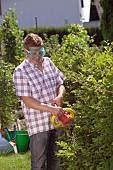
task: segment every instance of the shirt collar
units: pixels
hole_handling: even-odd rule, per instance
[[[26,63],[30,65],[30,66],[34,68],[38,68],[38,65],[31,62],[29,58],[27,57],[26,59]],[[43,60],[44,62],[44,57]]]

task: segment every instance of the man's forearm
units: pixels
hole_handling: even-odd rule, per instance
[[[64,85],[60,85],[58,89],[58,97],[64,98],[63,97],[65,93],[65,89]]]
[[[21,98],[28,108],[32,108],[37,110],[51,112],[51,110],[53,106],[44,104],[45,103],[41,103],[35,99],[32,98],[28,96],[22,96]]]
[[[28,108],[33,108],[33,109],[47,112],[50,112],[52,115],[59,116],[64,114],[64,110],[60,107],[54,107],[54,106],[42,103],[41,103],[35,99],[32,98],[28,96],[22,96],[21,98]]]

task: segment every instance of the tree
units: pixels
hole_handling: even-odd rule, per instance
[[[2,51],[3,59],[7,62],[13,63],[13,64],[17,65],[19,61],[19,60],[23,60],[24,54],[22,53],[23,47],[23,38],[24,32],[20,30],[19,26],[18,28],[17,14],[15,9],[9,8],[5,13],[4,17],[3,18],[1,27],[2,35],[2,42],[1,40],[2,47]]]
[[[11,122],[12,119],[13,121],[13,115],[14,117],[13,113],[14,113],[16,108],[15,108],[18,103],[18,101],[16,97],[13,81],[12,83],[12,72],[14,69],[14,65],[10,64],[12,63],[8,63],[4,62],[1,58],[0,65],[0,119],[2,123],[2,127],[9,125]]]
[[[103,12],[101,18],[101,22],[100,26],[103,36],[105,40],[109,40],[111,43],[113,40],[113,1],[111,0],[100,0],[101,8],[102,6]]]

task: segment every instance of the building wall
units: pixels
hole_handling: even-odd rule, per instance
[[[84,22],[83,25],[83,26],[88,27],[99,27],[100,25],[100,21],[92,21],[88,22]]]
[[[56,27],[73,24],[79,24],[81,23],[80,4],[80,0],[1,0],[2,12],[2,16],[8,8],[15,8],[18,13],[18,23],[20,27],[29,27],[34,26],[36,25],[35,18],[36,16],[37,18],[38,27],[39,26],[54,26]]]

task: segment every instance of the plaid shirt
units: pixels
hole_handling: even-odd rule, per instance
[[[53,100],[57,95],[57,91],[59,86],[62,84],[65,79],[65,77],[62,72],[58,69],[48,57],[44,57],[43,64],[42,63],[43,71],[42,73],[38,68],[38,66],[30,62],[28,58],[25,60],[17,67],[16,68],[14,72],[13,79],[15,85],[16,91],[16,95],[19,96],[28,96],[33,98],[39,101],[40,102],[51,105]],[[32,108],[28,108],[23,101],[22,99],[21,101],[22,109],[24,114],[28,131],[29,135],[30,136],[39,132],[50,131],[48,130],[54,129],[54,127],[51,123],[51,116],[52,116],[50,112],[48,112],[36,110]]]

